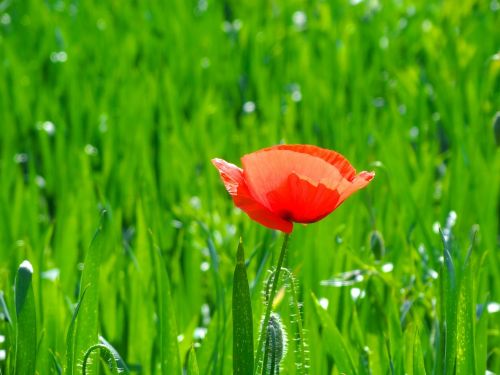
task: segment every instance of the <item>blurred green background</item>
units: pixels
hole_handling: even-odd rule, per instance
[[[262,311],[261,292],[266,272],[276,260],[282,236],[255,223],[235,209],[209,160],[217,156],[237,164],[241,155],[281,142],[314,144],[339,151],[359,170],[375,170],[376,178],[325,220],[309,226],[296,225],[286,264],[296,275],[310,354],[311,374],[339,374],[339,354],[331,344],[330,332],[317,316],[311,292],[319,299],[342,336],[357,373],[362,374],[462,373],[500,372],[500,292],[499,243],[500,155],[492,121],[500,106],[500,4],[497,0],[475,1],[338,0],[284,1],[124,1],[4,0],[0,2],[0,288],[2,295],[0,333],[6,341],[0,344],[6,358],[0,362],[1,373],[13,373],[16,324],[13,282],[20,263],[27,258],[34,266],[33,284],[37,324],[36,366],[39,374],[56,373],[67,365],[67,335],[74,307],[80,293],[83,264],[104,207],[109,214],[108,226],[101,235],[99,283],[86,298],[98,307],[88,314],[97,319],[93,328],[115,347],[134,374],[168,373],[163,362],[165,342],[160,325],[162,314],[175,316],[181,364],[193,344],[201,374],[232,373],[231,286],[238,240],[242,236],[247,256],[256,334]],[[444,283],[454,275],[443,260],[443,244],[438,228],[448,237],[458,282]],[[281,373],[296,374],[293,337]],[[276,307],[288,328],[289,307],[285,302]],[[473,232],[477,232],[469,264],[465,260]],[[168,274],[169,288],[157,279]]]

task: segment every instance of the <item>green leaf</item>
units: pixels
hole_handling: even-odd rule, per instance
[[[474,375],[476,370],[475,361],[474,333],[475,317],[475,305],[472,294],[473,282],[470,258],[469,255],[465,261],[460,284],[460,289],[458,299],[457,324],[457,343],[456,374],[467,374]]]
[[[192,348],[189,351],[188,358],[187,375],[199,375],[199,370],[197,362],[196,353],[194,347],[190,347]]]
[[[106,236],[109,226],[110,215],[107,211],[103,211],[100,224],[94,236],[86,256],[80,285],[84,288],[80,291],[80,303],[78,315],[75,320],[74,343],[74,349],[72,354],[70,349],[70,354],[68,359],[71,363],[71,367],[68,366],[67,370],[69,374],[73,374],[78,373],[78,360],[82,360],[89,347],[98,343],[99,313],[99,277],[102,254],[105,250]],[[91,374],[98,374],[98,353],[92,351],[91,358]],[[85,292],[86,298],[82,299]]]
[[[416,328],[413,346],[413,374],[418,375],[425,375],[426,373],[424,362],[424,359],[421,346],[419,331]]]
[[[163,259],[158,249],[152,248],[155,267],[157,296],[158,302],[158,307],[160,350],[160,358],[161,374],[165,375],[180,374],[182,372],[178,345],[177,336],[178,332],[171,295],[169,278],[164,263]]]
[[[445,355],[444,362],[444,372],[451,375],[454,374],[456,361],[457,329],[457,311],[458,295],[457,276],[451,253],[451,243],[443,237],[444,249],[444,254],[443,277],[443,291],[444,317],[444,351]]]
[[[37,348],[36,314],[32,282],[33,268],[30,262],[26,260],[23,261],[18,269],[15,282],[15,294],[16,320],[16,350],[14,374],[22,375],[35,373]]]
[[[248,280],[246,271],[243,244],[240,238],[237,252],[233,283],[233,298],[232,302],[233,324],[233,373],[239,375],[249,375],[253,374],[254,361],[253,352],[253,320],[251,302]]]
[[[75,361],[75,341],[76,321],[81,305],[86,293],[87,289],[86,287],[82,292],[73,313],[66,339],[66,370],[71,374],[76,365]]]
[[[104,337],[100,336],[99,337],[99,343],[104,346],[111,352],[116,363],[120,373],[127,374],[131,371],[129,369],[128,367],[123,359],[119,353]]]
[[[311,294],[314,304],[316,313],[323,329],[323,339],[325,346],[325,350],[332,356],[339,371],[339,372],[349,374],[357,374],[351,354],[341,334],[332,319],[320,304],[314,294]]]
[[[88,368],[92,369],[92,363],[90,360],[90,355],[99,355],[108,365],[110,372],[114,375],[119,375],[120,373],[114,353],[108,346],[101,344],[96,344],[88,348],[83,357],[82,362],[82,375],[91,375],[94,373]]]

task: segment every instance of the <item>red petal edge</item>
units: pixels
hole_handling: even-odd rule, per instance
[[[283,219],[269,210],[253,198],[243,177],[243,170],[235,165],[227,162],[221,159],[212,159],[213,164],[218,170],[222,180],[227,190],[232,197],[235,205],[247,214],[253,220],[269,228],[279,230],[287,233],[291,233],[293,229],[293,223]]]
[[[289,145],[278,145],[269,147],[262,150],[262,151],[275,150],[287,150],[310,155],[322,159],[338,169],[338,170],[345,179],[352,181],[356,174],[356,170],[345,157],[338,152],[316,146],[312,145],[294,144]]]

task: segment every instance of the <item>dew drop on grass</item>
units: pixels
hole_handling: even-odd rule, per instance
[[[440,228],[441,228],[440,223],[436,221],[436,222],[433,223],[432,229],[435,234],[439,234]]]
[[[433,279],[438,279],[439,275],[438,272],[432,269],[429,269],[428,272],[428,276],[432,278]]]
[[[207,11],[208,7],[208,1],[206,0],[198,0],[196,8],[197,12],[202,13],[206,11]]]
[[[411,128],[409,133],[410,137],[410,139],[414,141],[417,140],[417,139],[419,135],[419,131],[418,127],[415,126]]]
[[[329,305],[329,301],[328,299],[323,297],[319,299],[319,303],[323,309],[327,310]]]
[[[0,18],[0,22],[1,24],[6,26],[10,24],[11,22],[11,17],[8,13],[4,13]]]
[[[301,31],[305,29],[307,22],[307,18],[306,14],[302,11],[297,11],[293,13],[292,17],[292,21],[295,27],[298,31]]]
[[[208,326],[211,320],[210,313],[210,307],[209,305],[205,303],[206,304],[202,304],[201,309],[202,324],[205,326]]]
[[[389,40],[387,36],[382,36],[379,41],[379,45],[381,49],[387,49],[389,46]]]
[[[432,22],[429,20],[427,19],[422,22],[422,31],[425,33],[429,32],[431,30],[432,26]]]
[[[382,266],[382,270],[384,273],[388,273],[393,271],[394,267],[395,266],[391,263],[387,263]]]
[[[105,20],[101,18],[99,18],[96,23],[96,26],[98,30],[102,31],[106,29],[107,25]]]
[[[50,55],[50,59],[52,63],[63,63],[67,61],[68,57],[67,53],[64,51],[55,51],[57,52],[52,52]]]
[[[183,227],[183,223],[181,221],[174,219],[171,221],[172,227],[173,227],[177,229],[181,229]]]
[[[203,57],[200,61],[200,65],[202,69],[208,69],[210,67],[211,63],[210,59],[207,57]]]
[[[43,131],[49,135],[54,135],[56,130],[55,124],[53,122],[49,121],[43,121],[45,122],[38,123],[36,126],[38,130]]]
[[[243,112],[247,114],[250,114],[254,112],[256,108],[256,106],[254,102],[252,101],[248,101],[243,104]]]
[[[384,107],[385,103],[385,102],[384,98],[380,97],[376,97],[378,98],[373,99],[373,104],[376,108],[380,108]]]
[[[41,176],[37,175],[35,178],[35,184],[41,189],[45,188],[46,184],[46,183],[45,179]]]
[[[5,336],[1,335],[0,336],[0,344],[5,342]]]
[[[291,96],[292,101],[296,102],[300,102],[302,99],[302,94],[299,87],[299,89],[297,90],[292,91]]]
[[[196,340],[203,340],[205,337],[207,333],[207,328],[203,327],[196,327],[193,334],[193,338]]]
[[[355,287],[356,288],[352,288],[350,292],[352,299],[355,301],[359,299],[364,298],[366,293],[365,292],[365,291]]]
[[[42,272],[42,278],[53,282],[57,280],[59,278],[60,270],[56,268]]]
[[[202,205],[201,203],[201,199],[197,196],[194,196],[190,198],[189,203],[191,207],[197,210],[201,209]]]
[[[16,153],[14,157],[14,161],[18,164],[23,164],[27,162],[28,160],[28,155],[25,153]]]
[[[106,133],[108,129],[108,125],[107,123],[108,119],[108,115],[106,113],[102,113],[99,117],[99,131],[102,133]]]
[[[210,265],[209,262],[202,262],[200,265],[200,269],[202,272],[206,272],[210,269]]]
[[[85,145],[84,150],[85,153],[90,156],[94,156],[97,155],[98,151],[96,147],[90,144],[86,144],[88,145]]]
[[[398,27],[401,31],[402,30],[406,28],[408,24],[408,20],[405,18],[403,17],[399,19],[398,23]]]
[[[487,304],[487,309],[488,313],[492,314],[500,311],[500,304],[496,302],[491,302]]]
[[[5,361],[6,359],[6,351],[4,350],[0,350],[0,361]]]

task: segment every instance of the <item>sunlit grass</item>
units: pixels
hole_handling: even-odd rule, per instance
[[[239,237],[244,241],[256,338],[264,309],[261,292],[269,269],[277,260],[281,238],[235,210],[209,160],[215,156],[234,161],[244,154],[279,142],[315,144],[340,151],[360,170],[375,170],[376,178],[324,221],[308,226],[296,225],[284,265],[295,274],[309,353],[311,374],[336,374],[353,366],[358,374],[431,374],[500,372],[500,315],[495,307],[500,301],[499,234],[500,154],[493,130],[493,117],[500,108],[499,2],[319,1],[236,2],[186,1],[150,2],[0,1],[0,292],[0,371],[13,375],[19,324],[14,287],[20,264],[26,259],[32,264],[37,339],[36,367],[39,374],[76,373],[82,369],[82,354],[102,336],[135,374],[169,374],[170,363],[203,374],[232,374],[232,283]],[[287,294],[275,306],[285,328],[294,329]],[[93,240],[104,209],[109,217],[97,252]],[[290,349],[282,362],[283,373],[296,374],[294,348]],[[75,344],[69,340],[73,328]]]

